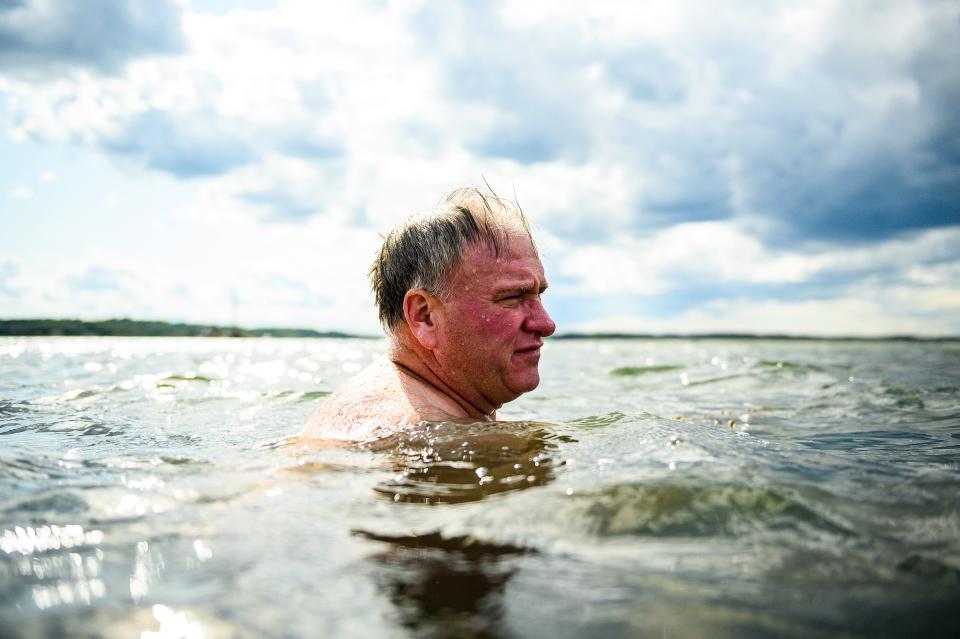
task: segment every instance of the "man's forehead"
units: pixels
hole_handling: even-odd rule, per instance
[[[502,251],[499,256],[491,247],[474,247],[464,250],[462,262],[451,276],[451,284],[467,286],[481,284],[481,288],[486,288],[493,292],[514,289],[526,289],[530,288],[543,289],[547,285],[543,267],[538,254],[529,239],[521,238],[510,244],[509,250]]]
[[[467,270],[500,270],[522,262],[530,262],[540,266],[539,255],[529,238],[522,236],[511,236],[508,241],[502,244],[498,252],[493,246],[485,243],[471,244],[465,247],[462,254],[461,267]]]

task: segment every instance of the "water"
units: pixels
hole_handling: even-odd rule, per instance
[[[354,448],[315,448],[290,440],[328,391],[384,349],[380,340],[41,338],[0,340],[0,636],[207,637],[698,637],[957,636],[960,628],[960,354],[959,343],[739,341],[553,341],[543,350],[541,388],[511,405],[498,426],[431,424],[382,442]]]

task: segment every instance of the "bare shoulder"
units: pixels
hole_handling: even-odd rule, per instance
[[[346,382],[335,392],[325,400],[323,404],[311,417],[300,435],[304,438],[338,440],[362,440],[380,436],[384,432],[395,430],[399,426],[420,420],[419,416],[404,392],[397,370],[387,358],[375,362]]]

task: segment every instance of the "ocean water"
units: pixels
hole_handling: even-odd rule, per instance
[[[960,637],[960,343],[721,340],[549,340],[541,361],[542,386],[502,411],[509,421],[492,425],[423,424],[389,440],[351,447],[310,447],[291,439],[329,391],[383,350],[383,341],[319,339],[21,338],[0,340],[0,637]]]

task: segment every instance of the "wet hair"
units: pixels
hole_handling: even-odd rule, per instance
[[[403,301],[407,291],[418,288],[423,289],[443,299],[449,299],[449,291],[445,288],[449,278],[461,264],[464,249],[469,246],[486,246],[497,258],[509,250],[510,236],[526,237],[534,245],[528,223],[520,207],[516,202],[500,198],[488,187],[470,187],[457,188],[447,194],[438,206],[428,213],[411,217],[387,235],[370,269],[369,274],[381,325],[390,335],[403,320]]]

